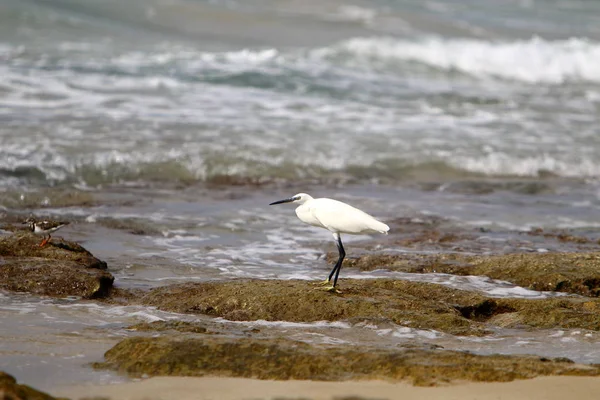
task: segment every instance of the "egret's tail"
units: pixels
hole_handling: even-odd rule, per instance
[[[379,221],[375,221],[377,222],[377,226],[373,228],[377,231],[377,232],[385,234],[387,234],[389,230],[389,226]]]

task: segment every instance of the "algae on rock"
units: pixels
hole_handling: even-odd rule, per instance
[[[106,362],[94,364],[98,368],[110,368],[135,376],[149,375],[200,376],[210,375],[282,380],[292,379],[334,381],[369,379],[408,380],[417,385],[431,385],[461,380],[503,382],[546,375],[600,376],[600,367],[580,365],[561,359],[553,360],[532,356],[518,356],[496,355],[484,356],[447,350],[381,349],[363,348],[356,346],[334,346],[314,345],[283,339],[233,339],[213,336],[198,338],[138,337],[125,339],[105,353]]]
[[[7,400],[69,400],[62,398],[56,398],[43,392],[37,390],[29,386],[22,384],[18,384],[14,377],[0,370],[0,399]]]
[[[537,299],[491,298],[477,293],[445,287],[437,284],[388,279],[366,280],[345,279],[342,287],[344,294],[334,295],[317,289],[306,281],[243,280],[224,282],[194,283],[168,286],[154,289],[141,296],[139,302],[167,311],[202,314],[233,320],[259,320],[300,322],[331,321],[365,319],[386,319],[396,324],[413,328],[435,330],[456,335],[485,335],[492,326],[519,327],[524,325],[535,328],[576,328],[600,330],[600,319],[597,314],[600,309],[600,299],[568,297]]]
[[[53,238],[51,242],[44,247],[39,247],[39,238],[31,234],[0,236],[0,288],[12,291],[25,292],[58,297],[71,296],[80,296],[84,298],[95,298],[107,296],[110,291],[114,278],[107,270],[106,263],[92,256],[87,250],[75,243]]]
[[[481,335],[486,332],[479,323],[465,319],[452,303],[459,299],[466,303],[468,298],[472,302],[483,301],[483,296],[463,291],[456,291],[436,285],[385,279],[386,280],[345,280],[343,295],[337,296],[316,288],[305,281],[240,280],[227,282],[194,283],[162,287],[151,290],[140,299],[143,304],[155,306],[163,310],[187,313],[196,313],[220,317],[231,320],[257,320],[303,322],[311,322],[324,320],[335,321],[356,318],[385,318],[397,324],[423,329],[433,329],[457,335]],[[431,295],[431,287],[452,297],[450,304]]]
[[[412,273],[444,273],[458,275],[482,275],[495,279],[504,280],[529,289],[540,291],[553,291],[573,293],[594,297],[600,297],[600,253],[596,252],[589,253],[533,253],[475,256],[457,254],[397,255],[370,255],[344,260],[344,267],[354,267],[363,270],[372,270],[380,268]]]

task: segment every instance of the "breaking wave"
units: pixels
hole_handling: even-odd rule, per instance
[[[396,184],[404,182],[443,182],[469,179],[475,182],[484,178],[528,179],[534,177],[597,177],[600,173],[591,162],[574,167],[554,161],[554,171],[544,168],[549,166],[542,161],[538,163],[531,160],[517,161],[488,165],[482,160],[474,160],[459,167],[451,162],[438,161],[424,162],[414,164],[392,160],[377,162],[372,165],[348,165],[338,168],[330,168],[316,163],[308,164],[258,162],[250,160],[232,159],[217,156],[213,158],[201,159],[182,158],[140,162],[133,159],[123,159],[119,162],[56,166],[42,165],[30,168],[0,169],[0,185],[13,186],[25,183],[39,185],[81,185],[91,187],[117,184],[170,184],[187,185],[201,183],[230,186],[245,185],[259,185],[289,182],[308,183],[369,183]],[[531,187],[518,184],[514,190],[527,192],[540,190],[533,180]]]
[[[16,66],[35,63],[37,67],[73,69],[77,71],[90,73],[107,72],[123,74],[153,73],[170,71],[172,76],[191,77],[201,73],[219,72],[225,74],[253,70],[257,68],[291,68],[314,73],[335,66],[376,68],[396,66],[400,63],[419,63],[438,70],[459,72],[477,77],[494,77],[531,83],[542,83],[557,84],[572,81],[600,82],[600,43],[586,38],[573,38],[566,40],[548,40],[536,37],[526,40],[502,41],[489,41],[477,39],[453,39],[433,36],[413,39],[404,39],[388,37],[366,37],[350,39],[327,47],[284,51],[274,48],[248,49],[220,52],[203,52],[191,48],[167,44],[161,45],[154,52],[132,51],[108,58],[95,56],[79,50],[82,46],[90,50],[101,50],[104,45],[70,42],[57,45],[58,54],[69,54],[70,59],[45,55],[35,58],[22,47],[13,47],[0,43],[0,55]]]
[[[278,180],[333,180],[379,182],[459,179],[480,176],[521,177],[558,176],[584,178],[600,176],[594,126],[595,110],[580,115],[583,96],[577,88],[564,96],[573,103],[565,105],[561,98],[552,98],[543,90],[532,94],[532,86],[527,86],[527,105],[537,102],[530,109],[522,110],[520,82],[556,84],[572,82],[600,82],[600,43],[580,38],[552,41],[539,38],[516,41],[493,41],[431,37],[416,39],[373,37],[346,40],[327,47],[284,49],[268,48],[210,52],[179,45],[158,44],[150,49],[123,50],[108,43],[59,43],[39,49],[0,43],[0,72],[5,78],[0,85],[0,119],[10,122],[0,126],[0,184],[53,184],[72,183],[94,185],[133,182],[189,182],[257,183]],[[475,86],[451,90],[457,72],[476,78],[512,80],[520,85],[499,85],[506,93]],[[425,71],[423,80],[401,79],[404,72],[416,70]],[[430,84],[427,72],[452,74]],[[585,96],[593,99],[596,88],[592,83]],[[559,120],[545,121],[564,111]]]
[[[319,50],[318,54],[331,56],[350,55],[354,62],[359,62],[365,65],[375,65],[383,63],[412,62],[421,63],[437,69],[460,72],[479,77],[494,77],[531,83],[547,83],[556,84],[571,81],[583,81],[600,82],[600,43],[584,38],[551,41],[536,37],[527,40],[507,41],[487,41],[475,39],[447,39],[434,37],[418,40],[408,40],[385,37],[378,38],[355,38],[330,48]]]

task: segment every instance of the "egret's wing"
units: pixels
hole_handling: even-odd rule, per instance
[[[349,205],[332,199],[320,199],[311,208],[311,212],[316,219],[325,227],[332,232],[336,232],[356,234],[374,232],[384,232],[389,229],[386,225],[376,220],[376,219],[360,210]]]

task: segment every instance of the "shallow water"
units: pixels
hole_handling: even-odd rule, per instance
[[[213,332],[244,336],[246,331],[259,329],[261,337],[283,337],[312,344],[339,344],[378,348],[393,348],[402,345],[468,351],[478,354],[536,354],[547,357],[567,357],[576,362],[589,363],[600,363],[600,354],[597,344],[600,339],[598,332],[577,329],[559,330],[498,329],[486,337],[459,337],[432,330],[421,330],[378,321],[293,323],[261,321],[239,322],[158,311],[152,307],[106,305],[72,299],[46,299],[20,294],[0,293],[0,318],[3,322],[0,332],[3,340],[0,349],[0,368],[16,375],[23,381],[32,382],[37,387],[48,390],[61,386],[85,382],[104,383],[123,382],[125,378],[109,371],[94,371],[89,364],[101,360],[104,352],[124,338],[138,334],[126,327],[141,322],[168,321],[199,322]]]
[[[0,201],[0,215],[38,213],[74,221],[57,235],[79,242],[108,264],[120,288],[147,288],[179,282],[243,278],[284,279],[323,279],[330,269],[323,255],[336,250],[329,233],[300,224],[290,206],[268,207],[269,202],[300,192],[344,200],[390,223],[391,235],[344,237],[349,257],[367,253],[462,252],[481,254],[595,250],[600,222],[600,190],[598,160],[600,153],[600,35],[599,4],[587,1],[368,1],[195,1],[5,0],[0,3]],[[4,293],[0,297],[0,367],[39,388],[85,380],[110,382],[118,377],[84,367],[129,332],[125,327],[138,321],[184,317],[142,308],[108,307],[71,299],[54,300]],[[525,353],[568,357],[581,362],[599,362],[597,332],[499,330],[488,338],[458,338],[436,332],[343,323],[339,325],[271,325],[261,328],[305,341],[381,345],[410,342],[478,352]],[[426,281],[500,297],[545,297],[559,294],[536,292],[485,278],[344,269],[340,279],[390,277]],[[399,219],[424,220],[441,216],[450,232],[457,229],[468,238],[448,245],[421,243],[411,246],[398,243],[414,234]],[[28,206],[32,193],[49,189],[83,190],[95,200],[94,204],[64,207],[50,197]],[[589,244],[569,243],[526,233],[537,226],[549,230],[567,229],[590,240]]]
[[[336,250],[330,234],[304,225],[296,219],[292,207],[269,208],[268,201],[284,197],[280,190],[268,188],[267,193],[229,188],[230,199],[224,202],[222,193],[211,192],[196,198],[194,190],[150,196],[147,189],[121,189],[99,195],[122,200],[134,197],[139,200],[88,208],[47,208],[40,210],[51,215],[75,217],[77,221],[60,231],[59,236],[78,241],[98,257],[107,261],[119,288],[146,288],[186,282],[245,278],[322,280],[331,268],[323,255]],[[578,330],[554,330],[500,329],[485,338],[458,337],[442,333],[368,321],[300,324],[262,321],[242,323],[158,311],[150,307],[105,305],[74,299],[50,299],[20,294],[3,293],[0,297],[0,335],[3,339],[0,351],[0,367],[41,388],[50,389],[57,386],[83,382],[117,382],[123,379],[115,374],[91,369],[89,363],[101,360],[103,353],[124,337],[137,334],[125,328],[135,323],[168,320],[201,321],[208,326],[218,325],[230,335],[241,329],[259,328],[263,337],[280,336],[311,343],[339,343],[364,346],[394,346],[408,344],[427,347],[436,346],[479,353],[536,354],[548,357],[567,357],[579,362],[599,363],[600,355],[596,349],[599,338],[597,333]],[[349,186],[340,189],[318,188],[325,194],[348,201],[367,209],[390,223],[390,235],[343,237],[349,257],[372,253],[412,254],[462,251],[454,248],[437,248],[424,243],[421,249],[396,244],[399,237],[414,236],[407,227],[394,222],[394,218],[410,216],[415,224],[426,223],[433,217],[431,211],[446,209],[448,232],[459,225],[462,232],[474,236],[465,240],[470,253],[490,253],[576,251],[585,246],[527,234],[527,225],[542,225],[540,220],[521,220],[520,230],[504,230],[501,221],[513,212],[513,205],[501,205],[503,196],[489,195],[470,201],[472,210],[495,203],[496,213],[485,214],[488,222],[482,230],[479,214],[455,207],[458,198],[465,202],[469,196],[444,192],[427,193],[412,189]],[[340,279],[374,279],[386,277],[433,283],[496,297],[539,298],[569,295],[564,293],[532,291],[510,283],[477,276],[458,276],[438,273],[420,274],[393,272],[383,269],[365,272],[345,267]],[[102,225],[101,221],[108,217],[144,223],[149,234],[138,234]],[[556,207],[566,213],[556,218],[577,218],[570,207]],[[595,238],[594,230],[577,230],[584,237]]]

